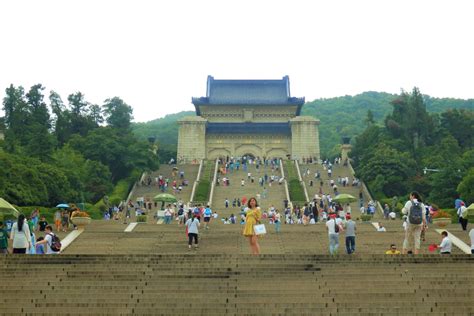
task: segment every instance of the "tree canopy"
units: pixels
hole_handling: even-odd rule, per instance
[[[85,200],[93,203],[99,200],[113,188],[114,183],[131,175],[133,170],[155,170],[158,166],[158,160],[148,142],[137,139],[130,129],[133,112],[131,107],[118,97],[107,99],[102,106],[87,102],[81,91],[68,95],[68,105],[64,104],[59,94],[51,90],[49,96],[49,104],[45,101],[44,88],[41,84],[36,84],[26,94],[23,87],[9,86],[5,91],[3,106],[5,113],[1,126],[6,138],[0,145],[0,195],[16,205],[36,205],[51,206],[61,202]]]

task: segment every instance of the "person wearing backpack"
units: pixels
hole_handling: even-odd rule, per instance
[[[331,255],[333,255],[337,254],[338,249],[339,245],[339,233],[343,231],[342,222],[342,221],[339,217],[338,219],[336,214],[331,214],[330,217],[331,219],[326,222],[326,227],[328,232],[329,242],[329,251]]]
[[[61,244],[58,237],[54,234],[51,225],[47,225],[45,229],[45,236],[43,240],[37,242],[37,244],[45,244],[46,246],[46,254],[58,254],[60,250]]]
[[[407,215],[407,227],[405,233],[405,238],[403,244],[403,248],[402,253],[407,255],[408,249],[414,249],[414,254],[418,254],[420,249],[420,241],[421,233],[423,228],[426,224],[426,220],[425,207],[422,201],[421,197],[419,193],[414,190],[410,195],[410,199],[406,203],[402,210],[402,213]],[[415,248],[411,247],[413,242]]]

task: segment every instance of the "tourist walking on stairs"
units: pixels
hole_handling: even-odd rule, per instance
[[[339,245],[339,232],[343,231],[342,225],[342,220],[339,218],[337,218],[336,214],[332,214],[331,219],[326,222],[326,227],[328,232],[329,242],[329,251],[331,255],[333,255],[337,254],[338,249]]]
[[[402,253],[407,255],[408,249],[412,250],[411,244],[414,243],[414,254],[418,254],[420,249],[420,242],[421,232],[426,222],[425,207],[418,192],[414,191],[410,194],[410,199],[406,203],[402,210],[402,213],[407,215],[408,221],[407,227],[405,233],[405,237],[403,245],[403,249]]]
[[[346,249],[348,254],[351,254],[355,252],[355,240],[356,222],[352,221],[351,217],[348,213],[346,216],[346,221],[344,227],[345,227],[346,237],[345,243],[346,245]]]
[[[248,200],[246,218],[245,225],[243,231],[243,235],[248,238],[252,254],[255,255],[260,255],[260,247],[258,243],[258,237],[254,231],[254,226],[260,222],[261,216],[261,211],[258,205],[256,198],[254,196]]]
[[[195,246],[195,250],[199,249],[198,248],[198,236],[199,232],[198,229],[200,225],[200,223],[198,219],[197,219],[195,215],[193,215],[193,217],[188,219],[186,223],[186,226],[188,234],[188,247],[190,251],[192,248],[192,243],[194,239]]]
[[[18,218],[17,222],[12,225],[11,233],[10,237],[13,241],[13,253],[21,253],[25,254],[28,249],[32,246],[30,230],[28,225],[25,220],[25,216],[21,213]]]

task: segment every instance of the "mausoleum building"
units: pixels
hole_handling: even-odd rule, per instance
[[[308,116],[300,116],[305,99],[290,96],[290,88],[289,77],[285,76],[280,80],[217,80],[208,75],[206,97],[193,97],[192,101],[196,110],[196,116],[184,118],[178,121],[179,125],[179,132],[177,156],[180,163],[188,163],[202,159],[214,159],[220,157],[239,157],[250,155],[255,157],[280,158],[290,157],[299,160],[306,158],[320,159],[319,134],[318,128],[319,120]]]

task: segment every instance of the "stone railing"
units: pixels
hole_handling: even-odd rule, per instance
[[[213,195],[215,187],[215,186],[217,179],[217,175],[219,164],[219,159],[216,159],[215,164],[215,166],[212,180],[211,189],[210,191],[208,205],[211,206],[212,206]]]
[[[309,202],[309,198],[305,182],[303,180],[301,174],[298,160],[294,160],[294,164],[295,163],[298,175],[298,178],[303,188],[306,200],[306,202]]]
[[[195,191],[198,183],[199,183],[200,178],[203,164],[203,160],[200,160],[198,172],[196,179],[193,184],[193,186],[190,198],[190,204],[194,199]]]
[[[284,173],[284,168],[282,159],[279,160],[279,161],[281,173],[281,177],[283,177],[284,181],[284,186],[285,190],[286,198],[288,200],[289,206],[291,202],[290,199],[289,191],[288,187],[288,183]]]

